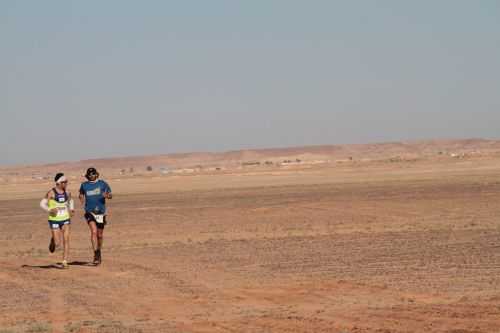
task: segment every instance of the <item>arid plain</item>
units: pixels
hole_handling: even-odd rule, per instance
[[[2,169],[0,175],[0,332],[299,332],[378,333],[415,332],[471,333],[500,332],[500,143],[473,139],[469,141],[416,143],[403,146],[362,146],[333,149],[270,150],[218,155],[182,155],[178,161],[147,158],[102,160]],[[115,197],[110,203],[109,224],[106,230],[102,265],[97,267],[87,264],[91,259],[89,233],[79,205],[72,224],[70,269],[65,270],[56,267],[61,255],[48,253],[49,232],[45,214],[38,206],[39,200],[52,184],[44,175],[60,169],[70,174],[70,189],[76,194],[84,167],[95,164],[112,187]],[[153,171],[143,171],[149,164],[154,164]]]

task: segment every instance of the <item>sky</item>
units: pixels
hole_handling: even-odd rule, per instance
[[[484,0],[363,1],[225,0],[142,1],[0,0],[0,165],[31,164],[104,157],[329,144],[359,143],[448,138],[500,138],[500,2]]]

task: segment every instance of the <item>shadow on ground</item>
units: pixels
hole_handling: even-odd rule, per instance
[[[46,269],[63,269],[62,264],[63,263],[56,263],[58,264],[40,265],[23,265],[20,267],[25,268]],[[68,265],[73,266],[95,266],[93,263],[84,261],[71,261],[73,262],[68,262]]]

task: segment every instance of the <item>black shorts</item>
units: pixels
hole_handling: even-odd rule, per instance
[[[86,212],[84,216],[85,220],[86,218],[87,223],[94,222],[95,222],[98,229],[104,229],[104,228],[107,223],[106,219],[106,215],[104,215],[103,223],[99,223],[97,222],[95,217],[92,213],[88,212]]]
[[[50,229],[62,229],[63,226],[71,224],[71,222],[70,220],[60,221],[50,221],[50,220],[48,221]]]

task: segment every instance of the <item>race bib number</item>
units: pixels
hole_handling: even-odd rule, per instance
[[[97,223],[104,223],[104,215],[100,214],[93,214],[94,217]]]
[[[66,215],[67,213],[67,209],[65,206],[64,208],[60,207],[58,208],[57,209],[57,217],[61,217]]]

